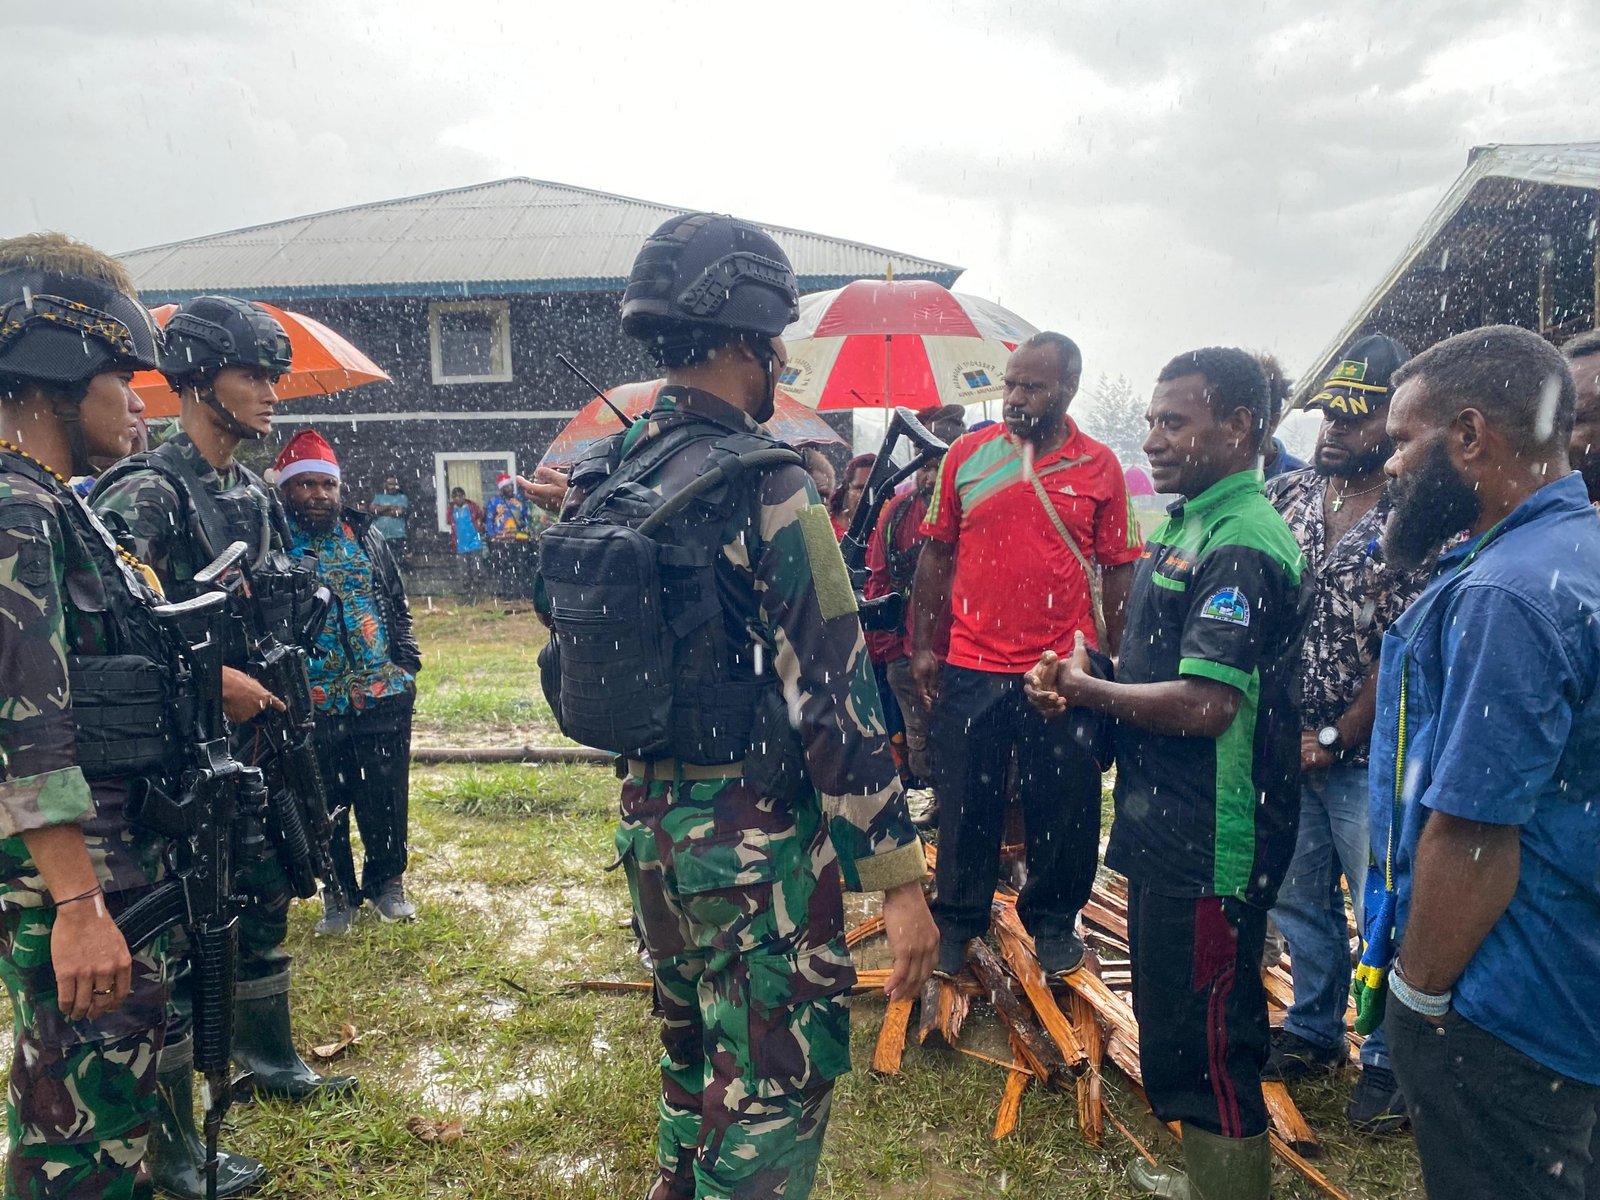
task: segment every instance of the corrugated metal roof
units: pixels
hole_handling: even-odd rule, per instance
[[[426,295],[567,290],[608,290],[622,287],[643,239],[679,208],[529,178],[511,178],[468,187],[346,208],[128,252],[121,255],[147,302],[157,303],[215,290],[257,299],[351,295]],[[840,286],[851,279],[880,277],[890,265],[897,277],[931,279],[950,286],[964,268],[872,246],[783,227],[765,226],[790,255],[804,290]]]
[[[1294,408],[1305,402],[1332,369],[1342,352],[1363,332],[1363,327],[1419,263],[1435,256],[1450,224],[1468,205],[1510,213],[1523,203],[1523,198],[1506,190],[1503,180],[1525,184],[1600,190],[1600,142],[1509,145],[1491,144],[1471,149],[1468,165],[1391,268],[1297,383],[1290,402]],[[1471,249],[1482,249],[1483,235],[1478,234]],[[1413,352],[1426,348],[1412,345]]]

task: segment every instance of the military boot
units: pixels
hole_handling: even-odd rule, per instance
[[[1244,1139],[1225,1138],[1187,1123],[1182,1126],[1185,1170],[1154,1167],[1138,1157],[1128,1167],[1128,1177],[1138,1194],[1159,1197],[1165,1200],[1269,1200],[1271,1174],[1271,1148],[1267,1133]]]
[[[301,1101],[314,1095],[342,1095],[356,1090],[357,1080],[351,1076],[321,1076],[304,1062],[294,1047],[291,1032],[289,998],[290,973],[286,970],[263,978],[239,981],[236,985],[233,1059],[235,1066],[249,1075],[243,1086],[252,1095]]]
[[[187,1036],[164,1047],[158,1060],[157,1083],[157,1113],[152,1125],[147,1157],[152,1183],[162,1194],[186,1200],[204,1200],[206,1151],[195,1124],[193,1086],[192,1039]],[[217,1196],[235,1196],[257,1185],[265,1176],[264,1164],[247,1156],[219,1151]]]

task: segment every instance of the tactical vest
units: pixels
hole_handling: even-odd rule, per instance
[[[178,496],[181,518],[205,561],[213,560],[235,541],[244,541],[253,571],[252,598],[261,628],[274,633],[287,644],[305,644],[305,625],[316,614],[315,593],[319,584],[314,566],[295,559],[283,551],[292,539],[281,503],[254,474],[241,468],[242,482],[220,493],[211,492],[176,445],[169,443],[119,462],[98,479],[95,490],[96,496],[128,474],[147,469],[165,478]],[[232,621],[227,662],[238,666],[245,658],[242,633]],[[175,586],[173,599],[188,599],[187,584]]]
[[[744,514],[746,543],[754,561],[759,527],[757,487],[760,471],[782,464],[804,464],[799,454],[767,436],[723,428],[682,414],[687,419],[624,456],[621,434],[573,470],[572,486],[591,489],[575,513],[541,535],[539,573],[553,637],[539,659],[544,690],[563,733],[581,743],[643,760],[671,758],[694,764],[730,764],[746,757],[758,707],[779,688],[755,592],[724,558],[723,545],[729,522]],[[668,492],[643,482],[692,445],[710,441],[705,458],[694,478]]]
[[[194,697],[187,687],[180,649],[151,611],[160,599],[120,555],[108,532],[77,495],[36,464],[12,455],[0,456],[0,470],[28,478],[57,496],[64,518],[59,535],[66,540],[64,601],[73,610],[97,618],[105,628],[106,653],[67,652],[67,666],[79,768],[90,781],[170,776],[182,766],[181,735],[191,727]]]

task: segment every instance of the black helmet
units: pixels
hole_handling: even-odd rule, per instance
[[[165,326],[166,346],[161,359],[161,370],[175,390],[209,379],[222,367],[235,366],[265,369],[280,376],[291,367],[291,345],[282,325],[263,308],[242,299],[220,295],[204,295],[184,302],[172,315]]]
[[[718,330],[772,338],[798,317],[796,276],[786,254],[772,238],[754,225],[725,215],[696,213],[669,219],[650,236],[637,257],[620,307],[623,332],[644,341]]]
[[[79,398],[95,375],[121,369],[153,369],[157,364],[161,337],[145,307],[112,284],[78,274],[24,267],[0,270],[0,379],[33,383]]]

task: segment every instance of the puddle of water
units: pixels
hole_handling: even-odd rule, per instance
[[[424,1046],[412,1051],[400,1069],[396,1084],[399,1089],[416,1092],[421,1105],[447,1115],[472,1116],[524,1099],[547,1096],[558,1078],[572,1070],[573,1064],[567,1055],[539,1051],[506,1072],[511,1077],[491,1086],[485,1086],[473,1079],[464,1066],[451,1064],[435,1046]]]

